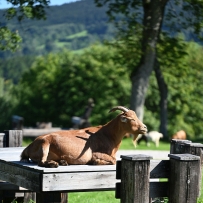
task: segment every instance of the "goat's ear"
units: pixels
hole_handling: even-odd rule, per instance
[[[127,123],[127,118],[123,116],[119,117],[121,118],[121,122]]]

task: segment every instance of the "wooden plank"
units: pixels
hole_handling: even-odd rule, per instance
[[[115,183],[120,181],[116,180],[115,174],[115,171],[102,171],[100,172],[85,172],[65,173],[47,174],[43,174],[42,189],[42,191],[63,191],[63,190],[75,192],[73,191],[99,191],[106,190],[104,191],[111,190],[115,190]]]
[[[20,167],[16,167],[15,165],[9,164],[5,162],[1,162],[0,165],[0,179],[14,184],[28,189],[33,191],[40,192],[41,190],[41,174],[34,171],[30,170]]]

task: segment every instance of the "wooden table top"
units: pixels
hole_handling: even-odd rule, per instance
[[[33,163],[28,163],[20,162],[20,155],[24,148],[22,147],[15,147],[11,148],[0,148],[0,179],[14,184],[36,192],[49,191],[76,191],[115,190],[115,183],[119,182],[116,178],[116,166],[114,165],[97,166],[89,165],[78,165],[60,166],[57,168],[48,168],[40,167]]]

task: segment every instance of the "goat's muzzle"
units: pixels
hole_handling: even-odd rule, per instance
[[[141,126],[140,131],[140,133],[145,134],[148,132],[147,126],[143,124],[143,126]]]

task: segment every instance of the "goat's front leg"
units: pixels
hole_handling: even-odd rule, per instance
[[[42,144],[39,154],[39,157],[37,163],[38,161],[38,166],[52,168],[57,168],[59,165],[60,164],[53,160],[47,160],[48,155],[50,146],[50,144],[45,142],[45,143]]]
[[[104,153],[96,152],[94,153],[93,153],[91,162],[92,162],[93,165],[115,165],[116,163],[116,158]]]

